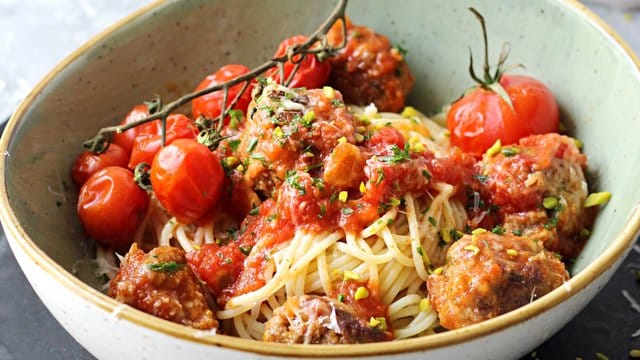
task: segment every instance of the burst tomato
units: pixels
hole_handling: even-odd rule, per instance
[[[135,140],[128,166],[132,170],[139,164],[143,162],[151,164],[156,154],[162,146],[162,139],[160,126],[156,129],[149,127],[140,130],[139,136]],[[167,145],[178,139],[195,139],[198,133],[198,129],[192,120],[181,114],[172,114],[167,118],[166,141]]]
[[[534,78],[518,75],[504,75],[504,66],[508,53],[503,52],[493,75],[488,64],[488,46],[485,22],[481,14],[474,9],[470,8],[481,24],[484,42],[485,57],[482,77],[476,76],[473,66],[473,58],[471,58],[470,75],[478,85],[452,104],[447,116],[447,126],[450,132],[452,144],[473,155],[479,157],[498,140],[503,144],[511,144],[528,135],[557,131],[559,121],[558,106],[552,93],[544,84]]]
[[[128,152],[131,153],[135,140],[140,134],[142,132],[148,132],[152,131],[160,126],[160,121],[156,120],[130,129],[122,133],[116,134],[113,139],[113,143],[114,143],[120,146]],[[148,107],[144,104],[139,104],[134,107],[126,116],[122,121],[120,125],[126,125],[134,122],[149,116]]]
[[[84,229],[88,236],[103,244],[112,246],[118,250],[125,250],[133,242],[135,233],[145,216],[149,205],[148,194],[135,183],[133,173],[124,167],[105,167],[91,176],[81,188],[77,209],[80,218]]]
[[[207,147],[192,139],[178,139],[158,152],[153,162],[150,175],[153,190],[157,198],[167,211],[174,216],[180,223],[191,223],[197,220],[214,207],[219,197],[224,179],[224,172],[219,160]]]
[[[72,177],[77,187],[80,188],[93,174],[102,169],[109,166],[113,166],[126,167],[129,160],[129,154],[120,146],[114,143],[109,145],[106,151],[100,154],[96,155],[88,151],[83,152],[76,160],[72,168]]]
[[[315,55],[307,55],[300,63],[300,65],[289,85],[292,88],[305,87],[309,89],[319,88],[326,84],[332,67],[328,61],[319,61]],[[296,35],[281,42],[274,57],[280,57],[285,55],[288,47],[305,42],[308,38],[303,35]],[[284,76],[285,82],[289,77],[296,65],[288,60],[284,65]],[[277,67],[268,71],[266,75],[273,78],[276,82],[280,83],[281,78]],[[294,61],[298,61],[300,56],[294,57]]]
[[[221,89],[192,100],[192,114],[195,120],[200,116],[213,119],[221,115],[222,109],[222,105],[224,98],[224,93]],[[200,83],[196,89],[198,91],[229,81],[247,73],[250,71],[246,66],[234,64],[224,66],[214,73],[208,76]],[[252,86],[250,85],[240,97],[233,109],[240,110],[246,114],[248,106],[251,101],[251,94]],[[243,83],[241,83],[230,87],[226,104],[227,108],[243,87]],[[227,116],[224,121],[228,123],[229,117]]]
[[[499,81],[511,101],[512,107],[497,93],[492,90],[479,87],[473,90],[452,105],[447,116],[447,125],[451,134],[451,143],[476,156],[480,156],[494,143],[500,138],[502,144],[511,144],[528,135],[545,133],[557,131],[559,119],[557,104],[551,92],[544,84],[530,77],[515,75],[503,75]]]

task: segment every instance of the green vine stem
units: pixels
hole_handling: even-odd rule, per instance
[[[162,144],[166,144],[166,119],[175,110],[199,97],[222,89],[224,93],[221,113],[213,122],[217,122],[216,131],[222,130],[224,119],[237,103],[242,95],[248,88],[251,81],[273,67],[277,66],[280,74],[280,82],[288,87],[301,62],[307,55],[316,55],[320,61],[335,55],[338,51],[346,46],[347,37],[346,28],[346,8],[348,0],[340,0],[330,15],[312,35],[303,43],[288,47],[285,55],[270,60],[253,69],[249,72],[229,81],[202,90],[187,94],[167,104],[163,105],[159,97],[148,103],[150,116],[141,119],[127,124],[102,128],[95,137],[83,143],[84,148],[93,153],[98,154],[106,151],[115,134],[120,133],[154,120],[160,119],[162,124],[161,128]],[[335,47],[329,44],[326,34],[339,19],[343,25],[343,42]],[[227,104],[230,87],[243,83],[241,91]],[[284,64],[287,60],[295,65],[289,77],[284,80]],[[317,42],[321,46],[316,46]]]
[[[507,71],[505,64],[510,51],[510,47],[509,43],[505,43],[501,50],[494,74],[491,74],[488,56],[489,50],[488,43],[488,39],[484,17],[474,8],[470,7],[469,9],[475,16],[481,24],[483,38],[484,52],[484,58],[482,80],[475,72],[473,64],[473,56],[470,48],[470,55],[469,72],[472,79],[482,88],[493,91],[497,94],[513,109],[513,105],[506,91],[500,83],[501,76]]]

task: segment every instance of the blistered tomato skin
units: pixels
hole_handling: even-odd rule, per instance
[[[459,147],[464,151],[479,157],[499,139],[503,145],[516,143],[521,138],[535,134],[542,134],[557,131],[559,122],[558,107],[553,95],[545,85],[530,77],[515,75],[505,75],[501,78],[500,83],[507,93],[512,104],[513,108],[494,91],[479,87],[473,90],[454,103],[447,114],[447,126],[451,134],[451,143]]]
[[[157,198],[167,211],[181,223],[193,223],[214,207],[219,197],[224,179],[224,171],[218,158],[205,146],[192,139],[178,139],[171,144],[161,149],[156,156],[151,167],[151,181],[153,190]]]
[[[131,153],[135,140],[143,129],[158,127],[159,121],[156,120],[128,130],[121,133],[115,134],[113,141],[116,144],[120,146],[128,152]],[[148,108],[147,105],[140,104],[135,106],[126,116],[122,121],[120,125],[126,125],[134,122],[149,116]]]
[[[113,166],[126,167],[129,160],[129,155],[125,149],[115,143],[111,143],[105,152],[97,155],[87,151],[83,152],[76,160],[72,168],[72,177],[77,187],[80,188],[93,174],[102,169],[109,166]]]
[[[151,164],[156,154],[162,146],[162,142],[161,129],[144,128],[135,140],[128,166],[133,170],[139,164],[143,162]],[[166,131],[166,144],[170,144],[177,139],[195,139],[199,131],[193,121],[186,116],[181,114],[172,114],[167,118]]]
[[[216,118],[221,114],[224,97],[224,93],[221,89],[197,98],[192,101],[192,113],[194,120],[201,116],[212,119]],[[245,65],[232,64],[224,66],[214,73],[206,77],[197,87],[195,91],[200,91],[234,79],[247,73],[250,71]],[[250,85],[242,95],[234,107],[234,109],[242,111],[246,113],[248,106],[251,101],[251,94],[252,88]],[[229,92],[227,98],[226,107],[230,104],[243,87],[242,83],[229,87]],[[228,115],[224,121],[228,122]]]
[[[149,198],[146,192],[135,183],[133,174],[130,170],[120,167],[111,166],[94,173],[81,188],[77,210],[84,229],[89,237],[102,244],[113,247],[117,250],[126,250],[132,243],[137,229],[146,215],[149,205]]]
[[[329,61],[319,61],[315,55],[309,55],[299,62],[300,64],[289,85],[290,88],[299,88],[303,87],[309,89],[319,88],[326,84],[331,70],[331,66]],[[286,55],[287,48],[295,45],[304,43],[308,38],[303,35],[297,35],[286,39],[281,42],[274,56],[276,58]],[[284,62],[284,77],[285,81],[289,78],[296,65],[290,61]],[[276,82],[281,83],[281,77],[277,68],[273,68],[266,73],[266,76],[273,78]],[[294,57],[294,61],[298,61],[299,57]]]

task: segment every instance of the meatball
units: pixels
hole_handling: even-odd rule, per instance
[[[454,329],[480,322],[510,311],[526,304],[542,296],[563,284],[570,277],[563,264],[551,253],[544,249],[540,242],[524,237],[500,235],[487,232],[479,235],[466,235],[450,247],[447,253],[447,260],[440,275],[433,274],[429,276],[427,283],[430,301],[439,315],[442,326],[448,329]]]
[[[248,185],[267,196],[272,196],[274,191],[281,185],[286,176],[287,172],[295,169],[305,171],[318,168],[332,152],[339,142],[355,143],[356,118],[348,112],[342,100],[342,95],[332,89],[290,89],[270,82],[259,92],[249,112],[250,116],[245,127],[238,150],[238,156],[246,168],[244,175]]]
[[[212,329],[218,327],[218,323],[206,300],[205,295],[196,278],[186,263],[184,251],[175,247],[163,246],[155,248],[146,254],[134,243],[122,262],[118,273],[111,281],[109,289],[109,295],[119,301],[134,307],[145,312],[167,320],[200,329]]]
[[[586,158],[578,149],[573,139],[557,134],[534,135],[521,139],[518,145],[505,147],[502,152],[494,156],[485,155],[482,165],[484,174],[487,178],[485,185],[485,194],[489,202],[497,206],[501,218],[506,229],[543,240],[546,248],[567,257],[575,256],[580,250],[583,243],[579,235],[582,229],[590,226],[592,216],[583,206],[588,192],[583,170],[586,164]],[[545,199],[550,200],[543,205]]]
[[[329,84],[342,92],[345,99],[348,103],[359,105],[375,104],[379,111],[399,112],[404,106],[405,100],[413,85],[414,79],[401,51],[397,47],[392,47],[388,38],[383,35],[375,33],[372,29],[364,26],[358,26],[347,23],[347,39],[346,46],[338,52],[336,56],[329,58],[332,66],[329,80]],[[336,46],[342,43],[343,39],[342,25],[337,25],[329,32],[329,41]]]
[[[269,342],[315,344],[346,344],[375,342],[391,340],[392,336],[390,332],[381,329],[377,327],[370,327],[367,320],[358,318],[350,306],[333,300],[327,297],[304,295],[289,298],[281,307],[275,310],[273,316],[265,325],[263,340]]]

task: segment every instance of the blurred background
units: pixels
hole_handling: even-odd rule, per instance
[[[43,76],[72,51],[96,34],[127,14],[151,2],[150,0],[0,0],[0,124],[4,122],[20,102]],[[640,300],[640,246],[636,245],[611,282],[585,310],[565,328],[525,358],[530,359],[628,359],[630,350],[640,348],[640,313],[632,311],[628,297]],[[0,360],[11,359],[92,359],[91,355],[72,339],[47,311],[28,284],[9,249],[4,234],[0,231],[0,325]],[[640,0],[591,0],[587,5],[615,29],[636,52],[640,54]]]

